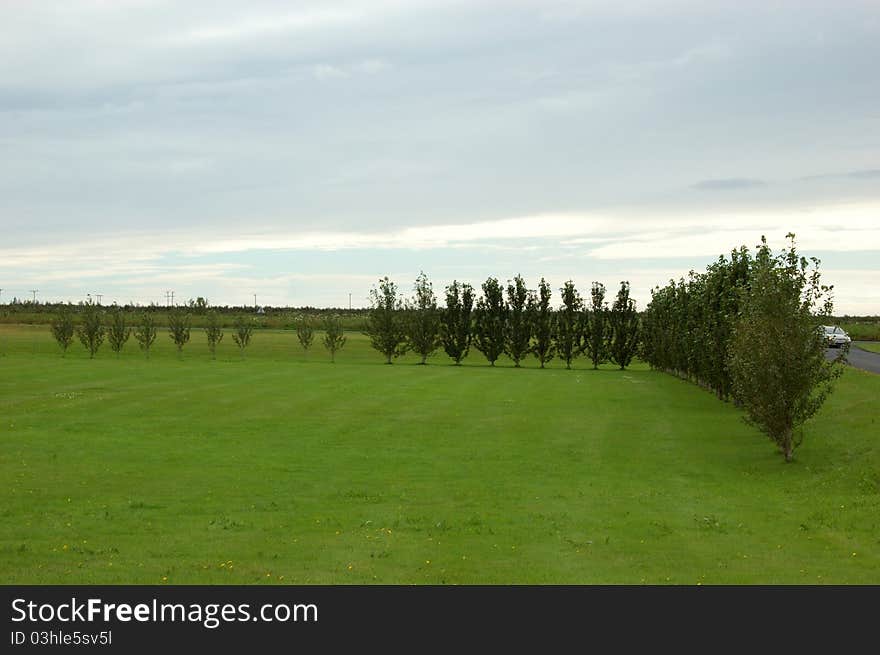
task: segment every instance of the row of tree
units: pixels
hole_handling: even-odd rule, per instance
[[[639,349],[639,320],[628,282],[622,282],[616,298],[610,307],[605,300],[605,287],[601,283],[593,282],[589,302],[585,302],[572,281],[566,282],[561,289],[561,306],[555,310],[551,304],[551,285],[543,277],[536,290],[529,290],[519,274],[504,287],[496,278],[490,277],[482,285],[482,295],[478,298],[471,284],[454,281],[445,290],[445,307],[439,307],[431,281],[421,272],[414,285],[414,294],[408,301],[399,292],[396,284],[385,276],[370,292],[371,308],[367,316],[365,332],[374,348],[384,355],[387,363],[409,351],[416,353],[424,365],[430,356],[441,349],[459,366],[473,345],[493,367],[499,357],[506,354],[517,368],[530,355],[537,359],[541,368],[558,356],[570,368],[573,360],[583,354],[591,360],[594,368],[608,360],[625,369]]]

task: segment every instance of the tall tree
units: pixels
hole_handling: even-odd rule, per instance
[[[82,321],[80,325],[77,329],[77,335],[80,341],[89,352],[90,358],[94,357],[103,341],[105,334],[102,318],[100,311],[90,299],[89,302],[83,304]]]
[[[206,323],[204,328],[209,349],[212,359],[216,359],[216,351],[218,344],[222,341],[224,334],[221,323],[216,311],[212,310],[207,312]]]
[[[157,330],[153,316],[149,312],[144,312],[140,318],[138,325],[134,331],[134,335],[139,344],[139,346],[145,353],[148,358],[152,346],[156,339],[158,330]]]
[[[417,353],[421,358],[420,364],[425,365],[428,357],[432,355],[440,346],[440,315],[432,285],[423,270],[415,281],[414,288],[415,294],[407,309],[407,345],[409,349]]]
[[[816,326],[830,317],[833,309],[830,287],[821,284],[818,259],[798,257],[794,235],[789,232],[790,248],[774,257],[763,236],[756,256],[749,288],[743,290],[742,310],[734,328],[729,354],[734,395],[746,412],[746,420],[765,433],[779,448],[786,461],[792,461],[794,451],[803,441],[803,424],[816,414],[832,390],[834,380],[841,375],[846,355],[846,349],[833,361],[827,361],[825,355],[826,345]]]
[[[599,365],[605,361],[607,356],[608,308],[605,298],[606,289],[602,283],[592,282],[591,295],[585,326],[585,333],[584,350],[591,361],[595,370]]]
[[[311,317],[306,315],[298,318],[296,322],[296,332],[297,338],[304,351],[307,353],[313,343],[314,335],[314,330]]]
[[[472,317],[475,294],[473,288],[470,284],[453,281],[452,285],[446,286],[446,306],[441,315],[441,336],[444,350],[454,361],[456,365],[460,365],[462,360],[467,356],[472,338]]]
[[[477,302],[475,316],[474,345],[486,358],[494,368],[496,361],[504,351],[505,345],[505,326],[507,314],[502,287],[496,278],[490,277],[482,285],[483,295]]]
[[[131,334],[131,329],[127,324],[125,311],[116,305],[111,312],[111,318],[110,323],[107,329],[107,341],[118,359],[120,353]]]
[[[639,342],[639,318],[636,311],[635,302],[629,295],[630,291],[630,285],[628,281],[622,281],[616,298],[611,308],[609,315],[610,341],[609,350],[610,359],[623,370],[630,364],[633,357],[637,353]]]
[[[535,309],[532,304],[530,294],[521,275],[517,274],[507,287],[507,304],[506,309],[507,319],[505,323],[505,350],[514,363],[515,367],[520,367],[520,363],[528,354],[531,348],[532,326],[532,319]]]
[[[66,353],[74,339],[75,330],[72,312],[67,304],[61,304],[59,308],[58,312],[50,324],[51,331],[53,336],[62,350],[62,356],[66,358]]]
[[[552,289],[549,283],[542,277],[538,287],[537,294],[532,294],[531,304],[534,308],[533,320],[534,340],[532,351],[540,363],[540,367],[544,368],[546,363],[551,362],[555,355],[554,336],[554,316],[551,304]]]
[[[242,358],[246,349],[250,344],[254,328],[255,321],[251,318],[241,315],[236,318],[234,325],[234,331],[232,335],[233,340],[238,347]]]
[[[325,334],[323,340],[324,345],[331,357],[331,362],[335,364],[335,356],[338,351],[342,349],[346,342],[341,319],[338,315],[332,314],[328,314],[324,321],[324,328]]]
[[[178,357],[182,357],[182,350],[185,344],[190,340],[191,322],[191,318],[189,314],[181,309],[173,308],[168,314],[169,332],[169,336],[174,343],[177,349]]]
[[[571,362],[581,353],[583,337],[583,301],[573,282],[569,279],[560,290],[561,294],[562,305],[556,314],[555,327],[555,338],[554,345],[558,355],[566,364],[566,369],[571,369]]]
[[[365,333],[369,338],[372,346],[386,357],[386,364],[391,364],[393,359],[405,353],[407,348],[407,339],[403,300],[398,293],[396,284],[386,276],[378,281],[378,288],[374,286],[370,293],[370,299],[371,307],[368,313],[365,326]]]

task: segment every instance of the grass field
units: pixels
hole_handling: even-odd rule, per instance
[[[880,342],[867,342],[862,341],[853,343],[857,347],[871,352],[880,353]]]
[[[793,464],[786,465],[768,440],[741,421],[739,412],[698,387],[639,365],[627,371],[578,369],[488,368],[476,353],[461,369],[439,356],[424,368],[407,358],[388,366],[354,333],[333,366],[319,346],[305,359],[292,333],[259,332],[243,361],[226,335],[216,362],[209,359],[203,335],[195,331],[181,361],[164,333],[153,357],[147,361],[131,341],[119,361],[105,348],[90,362],[79,345],[63,360],[45,328],[0,326],[0,573],[3,583],[230,583],[880,583],[880,376],[849,370],[807,434]]]

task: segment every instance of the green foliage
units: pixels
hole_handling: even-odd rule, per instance
[[[82,305],[82,322],[77,329],[77,335],[80,341],[89,352],[90,358],[94,357],[103,342],[105,334],[102,318],[100,311],[94,303],[90,300],[89,302]]]
[[[507,287],[507,319],[505,323],[505,350],[514,363],[515,367],[520,368],[520,361],[526,357],[531,349],[532,326],[535,309],[532,298],[521,275],[518,274]]]
[[[538,286],[537,295],[532,292],[530,302],[533,309],[533,323],[534,343],[532,351],[540,363],[540,367],[544,368],[546,363],[551,362],[555,355],[554,334],[554,316],[551,305],[552,290],[550,285],[543,277]]]
[[[249,346],[252,336],[255,324],[254,320],[247,316],[239,315],[234,324],[234,331],[232,335],[233,340],[238,347],[241,355],[243,358],[245,349]]]
[[[486,358],[492,367],[505,349],[505,341],[507,310],[505,305],[503,289],[496,278],[490,277],[482,285],[483,295],[477,302],[475,314],[474,345]]]
[[[440,346],[440,315],[432,285],[424,272],[420,272],[414,285],[415,294],[407,310],[407,348],[418,354],[421,359],[420,364],[424,365],[428,357],[434,353]]]
[[[182,357],[182,350],[185,344],[190,340],[191,324],[191,319],[190,314],[180,309],[173,309],[168,314],[169,336],[174,343],[177,349],[178,357]]]
[[[131,334],[131,329],[127,324],[125,311],[118,307],[114,307],[111,313],[111,319],[107,329],[107,339],[111,348],[116,355],[118,357],[124,346]]]
[[[210,353],[211,353],[212,359],[216,359],[216,351],[217,345],[221,342],[224,335],[218,315],[215,311],[209,311],[206,318],[206,325],[204,328]],[[198,300],[202,300],[200,297]]]
[[[309,316],[303,316],[298,318],[295,324],[295,327],[297,338],[303,350],[307,353],[313,343],[314,337],[314,330],[312,320]]]
[[[607,360],[609,328],[608,323],[608,307],[605,301],[606,290],[604,284],[597,282],[592,282],[591,295],[587,317],[585,321],[584,342],[584,352],[591,361],[594,369]]]
[[[386,357],[386,364],[391,364],[393,359],[405,353],[407,349],[407,335],[405,315],[403,302],[398,293],[396,284],[386,276],[379,281],[378,288],[374,287],[370,292],[371,307],[367,317],[364,333],[369,337],[372,346]]]
[[[137,326],[134,331],[134,335],[139,344],[140,349],[144,352],[149,359],[150,350],[157,337],[158,330],[157,330],[153,316],[149,312],[144,312],[140,317]]]
[[[562,295],[562,305],[556,315],[554,341],[555,349],[558,355],[566,364],[567,369],[571,369],[571,363],[581,351],[583,338],[583,301],[573,282],[569,279],[560,290]]]
[[[832,314],[831,288],[821,284],[818,259],[798,257],[793,234],[789,233],[789,248],[775,257],[763,237],[753,264],[749,288],[743,291],[741,314],[735,325],[729,349],[729,363],[735,397],[746,412],[746,420],[766,434],[778,446],[786,461],[792,461],[794,449],[802,443],[803,435],[802,424],[815,415],[833,389],[833,381],[841,375],[847,348],[833,361],[826,361],[824,336],[816,328]]]
[[[463,358],[467,356],[470,347],[472,336],[472,317],[475,294],[472,285],[465,283],[461,283],[456,280],[450,285],[446,287],[446,307],[441,313],[441,339],[445,352],[454,360],[456,365],[460,365]]]
[[[346,342],[346,338],[344,334],[341,318],[335,314],[326,316],[324,322],[324,333],[323,343],[331,357],[331,362],[335,363],[335,356],[338,351],[342,349]]]
[[[630,287],[629,282],[623,281],[611,309],[608,322],[610,333],[609,355],[611,360],[623,370],[630,364],[639,347],[639,318],[636,310],[635,301],[629,297]]]
[[[72,313],[68,305],[61,305],[58,312],[50,324],[50,328],[53,336],[62,350],[62,356],[66,357],[66,353],[73,341],[75,332]]]

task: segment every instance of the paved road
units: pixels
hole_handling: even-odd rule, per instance
[[[880,374],[880,354],[863,350],[853,345],[849,350],[848,360],[849,364],[853,366],[873,373]],[[839,353],[838,349],[828,348],[826,352],[827,359],[834,359]]]

